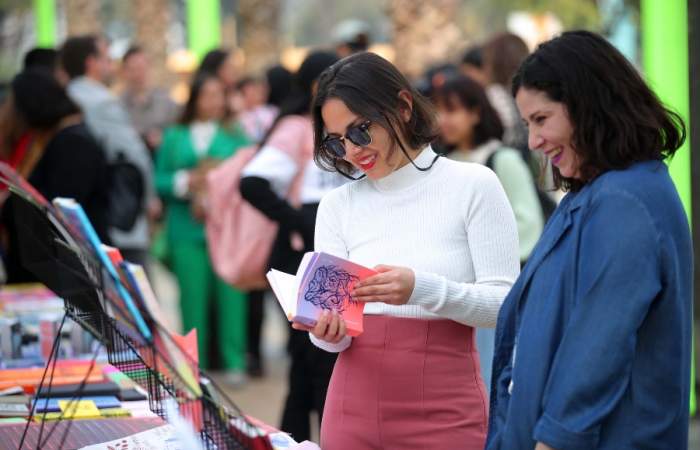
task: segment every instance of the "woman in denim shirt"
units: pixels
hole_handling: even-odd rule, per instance
[[[685,127],[679,116],[664,107],[625,58],[603,38],[588,32],[569,32],[546,43],[524,61],[513,81],[513,92],[521,114],[529,129],[529,147],[546,155],[552,163],[556,184],[569,192],[547,224],[542,237],[500,311],[496,334],[488,449],[586,450],[597,449],[687,449],[691,351],[692,255],[688,221],[663,159],[670,158],[685,140]]]

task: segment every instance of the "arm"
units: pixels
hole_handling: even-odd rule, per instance
[[[440,275],[415,270],[415,286],[407,303],[418,305],[435,314],[474,327],[494,327],[501,304],[519,273],[518,244],[515,220],[502,187],[493,173],[484,169],[479,180],[474,184],[476,191],[465,217],[465,230],[467,234],[471,256],[476,278],[472,284],[449,280]]]
[[[342,212],[343,208],[336,208],[336,204],[341,206],[346,204],[345,188],[330,193],[322,200],[319,206],[316,223],[315,238],[315,251],[322,252],[344,258],[348,258],[348,252],[342,237]],[[318,338],[310,333],[311,341],[318,347],[326,351],[334,353],[340,352],[348,348],[352,342],[352,338],[346,335],[338,343],[330,343]]]
[[[543,214],[531,173],[525,162],[516,150],[498,151],[494,159],[494,170],[502,184],[514,213],[517,226],[520,245],[520,260],[524,261],[529,257],[543,230]]]
[[[546,384],[542,401],[542,414],[535,427],[533,438],[550,446],[575,450],[595,448],[598,442],[601,424],[615,407],[626,392],[637,348],[637,331],[645,319],[654,300],[662,289],[660,262],[660,239],[648,210],[635,198],[625,193],[606,191],[595,198],[583,220],[579,253],[575,268],[577,279],[574,295],[575,304],[567,321]]]
[[[300,231],[305,241],[311,241],[314,225],[297,209],[292,206],[287,199],[287,195],[294,179],[299,171],[296,161],[285,152],[272,146],[264,146],[244,169],[240,183],[240,191],[243,198],[270,219],[291,230]]]

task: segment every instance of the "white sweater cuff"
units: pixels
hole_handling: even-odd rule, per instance
[[[312,343],[319,348],[325,351],[332,353],[339,353],[347,349],[350,345],[352,341],[351,337],[346,335],[340,342],[334,344],[326,342],[322,340],[316,338],[313,334],[309,333],[310,338]]]

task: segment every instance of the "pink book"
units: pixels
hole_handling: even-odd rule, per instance
[[[298,269],[296,276],[272,269],[267,273],[267,277],[278,300],[289,320],[301,323],[308,326],[314,326],[322,311],[338,311],[346,322],[348,336],[357,336],[363,332],[363,319],[364,303],[353,301],[350,295],[354,284],[376,274],[376,272],[347,260],[320,252],[312,252],[305,255]]]

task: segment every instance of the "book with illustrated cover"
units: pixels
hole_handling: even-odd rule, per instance
[[[113,282],[120,298],[124,303],[137,329],[146,341],[152,341],[152,336],[151,332],[132,297],[123,284],[117,271],[116,267],[103,247],[103,245],[83,209],[81,205],[72,199],[62,198],[57,197],[53,201],[54,206],[58,209],[63,217],[73,228],[77,232],[89,243],[91,249],[107,271]]]
[[[354,301],[350,295],[354,284],[376,274],[375,271],[341,258],[320,252],[305,253],[296,275],[292,275],[272,269],[267,273],[267,277],[274,292],[288,319],[309,326],[314,326],[323,311],[336,311],[341,314],[346,324],[348,336],[357,336],[363,332],[363,319],[364,303]]]

